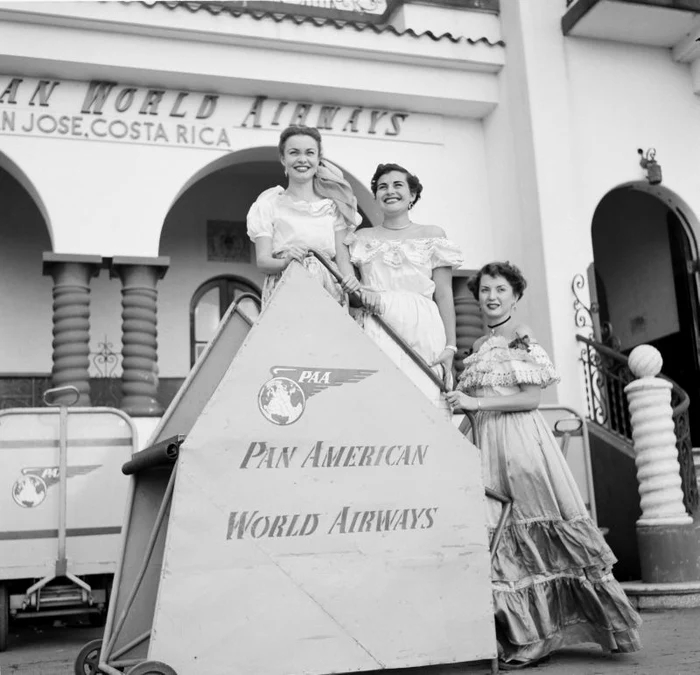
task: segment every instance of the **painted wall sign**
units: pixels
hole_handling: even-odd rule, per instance
[[[270,99],[265,96],[245,97],[156,88],[143,88],[107,81],[84,82],[16,77],[0,77],[0,134],[9,134],[109,142],[132,143],[232,150],[232,133],[242,130],[271,129],[280,130],[291,124],[312,126],[328,134],[384,139],[419,140],[424,133],[406,112],[300,101]]]
[[[496,654],[484,496],[479,453],[302,267],[294,264],[287,272],[192,427],[181,448],[148,656],[189,675],[235,672],[239,675],[303,673],[314,675],[418,666],[489,658]],[[181,639],[183,624],[199,626],[185,642]]]

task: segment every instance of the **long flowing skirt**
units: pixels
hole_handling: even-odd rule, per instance
[[[323,265],[314,256],[308,256],[303,261],[302,265],[340,305],[347,305],[347,297],[341,287]],[[262,292],[262,306],[267,305],[271,296],[284,273],[284,270],[278,273],[267,275],[264,281]]]
[[[634,651],[640,648],[638,629],[641,619],[610,572],[616,558],[589,516],[565,459],[545,420],[538,411],[509,413],[479,412],[476,418],[485,484],[513,498],[513,511],[494,558],[492,578],[498,640],[503,659],[522,661],[540,658],[559,647],[588,642],[599,643],[605,650]],[[489,500],[489,528],[495,528],[501,507]]]
[[[444,349],[446,342],[444,326],[437,305],[433,300],[415,292],[401,291],[383,291],[382,298],[381,318],[419,355],[429,364],[435,361]],[[451,411],[439,389],[434,383],[379,324],[372,315],[366,312],[359,312],[354,315],[365,333],[374,340],[377,344],[431,401],[437,407],[445,411],[446,416],[452,417]],[[436,366],[431,369],[442,379],[444,371],[442,366]]]

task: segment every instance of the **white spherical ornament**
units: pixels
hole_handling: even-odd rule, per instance
[[[661,354],[657,349],[649,345],[640,345],[633,349],[629,356],[628,364],[631,371],[637,378],[648,377],[655,377],[661,372],[663,361]]]

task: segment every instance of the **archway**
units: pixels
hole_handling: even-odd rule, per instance
[[[628,183],[612,190],[599,203],[593,218],[592,233],[596,289],[601,321],[609,323],[622,351],[626,353],[641,343],[653,345],[660,351],[664,360],[663,373],[678,383],[691,396],[691,434],[694,446],[700,444],[700,419],[692,412],[700,407],[700,331],[696,260],[697,246],[695,235],[697,219],[685,203],[673,192],[662,186],[650,186],[646,183]]]
[[[49,386],[52,361],[52,280],[42,275],[42,254],[52,249],[50,225],[46,208],[31,180],[10,157],[0,152],[0,202],[2,206],[2,217],[0,221],[0,287],[4,290],[0,295],[0,344],[4,345],[0,353],[0,408],[41,405],[41,392]]]
[[[160,338],[159,353],[160,378],[166,387],[185,376],[190,367],[193,351],[189,323],[190,300],[205,283],[215,278],[234,277],[243,283],[262,288],[263,276],[255,266],[254,251],[246,232],[246,217],[248,210],[259,194],[270,187],[287,183],[275,147],[255,147],[228,154],[202,167],[177,191],[164,221],[160,239],[159,254],[170,258],[170,266],[166,276],[159,284],[159,334],[169,339]],[[357,197],[359,209],[367,223],[376,219],[374,201],[369,190],[348,173],[344,172]]]

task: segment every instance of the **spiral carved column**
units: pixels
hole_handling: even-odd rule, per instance
[[[636,530],[642,583],[648,584],[675,584],[689,582],[700,583],[700,527],[685,511],[671,404],[672,383],[656,377],[661,370],[662,360],[660,353],[650,345],[641,345],[632,351],[629,358],[630,371],[638,378],[625,388],[629,403],[642,513],[636,524]]]
[[[53,348],[52,387],[71,385],[77,388],[80,395],[76,405],[90,407],[89,366],[90,290],[90,279],[99,273],[102,261],[100,256],[68,255],[45,253],[43,257],[43,274],[52,276],[53,282]],[[72,393],[53,399],[59,403],[75,401]]]
[[[453,277],[453,288],[456,323],[456,344],[458,351],[455,360],[455,366],[458,377],[464,369],[463,360],[470,351],[475,341],[484,334],[486,330],[479,304],[467,286],[468,279],[472,272],[457,272]]]
[[[117,257],[112,260],[111,277],[118,276],[122,283],[122,399],[121,408],[131,416],[140,417],[157,416],[162,414],[163,409],[157,399],[158,379],[157,354],[157,282],[166,273],[169,262],[169,258],[123,258]]]
[[[672,417],[671,398],[672,385],[667,381],[656,377],[661,370],[662,360],[658,350],[647,345],[641,345],[630,354],[629,365],[634,375],[639,378],[628,385],[625,389],[629,404],[642,510],[641,518],[637,522],[637,526],[656,525],[679,525],[693,522],[684,507],[674,425]]]

